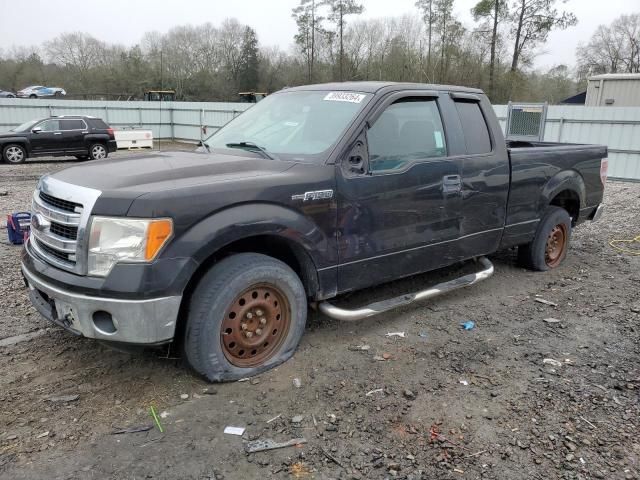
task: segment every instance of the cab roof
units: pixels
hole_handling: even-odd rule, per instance
[[[349,91],[375,94],[382,91],[385,93],[392,91],[409,90],[426,90],[449,91],[482,94],[482,89],[449,85],[441,85],[417,83],[394,82],[372,81],[355,81],[353,82],[338,82],[307,85],[287,88],[283,91],[311,90],[330,91]]]

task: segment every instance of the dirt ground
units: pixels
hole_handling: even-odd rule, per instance
[[[9,245],[3,232],[0,250],[0,479],[299,479],[640,479],[640,257],[619,253],[608,245],[613,238],[632,238],[640,234],[640,184],[609,182],[606,191],[607,212],[599,223],[581,225],[574,233],[569,257],[562,267],[550,273],[532,273],[516,266],[514,251],[491,256],[496,268],[494,276],[480,284],[425,303],[355,323],[339,323],[311,311],[306,333],[293,360],[250,381],[210,385],[198,378],[168,351],[125,354],[51,326],[30,306],[19,272],[20,247]],[[0,214],[28,209],[38,176],[65,167],[65,162],[33,162],[20,166],[0,165]],[[458,267],[353,294],[343,301],[362,304],[381,297],[418,289],[457,275]],[[255,439],[285,441],[304,437],[306,444],[247,455],[243,442]],[[227,425],[247,428],[243,438],[222,433]],[[149,407],[158,411],[163,432],[153,425]],[[152,428],[140,432],[113,434],[120,429]],[[459,324],[473,319],[475,328],[466,332]],[[385,336],[389,332],[405,332],[405,338]]]

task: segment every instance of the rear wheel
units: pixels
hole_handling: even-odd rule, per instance
[[[93,160],[97,160],[107,158],[108,152],[104,144],[98,143],[91,145],[89,149],[89,158]]]
[[[29,98],[32,99],[36,99],[37,97],[37,95],[36,94],[33,94],[29,95]]]
[[[561,265],[566,257],[571,235],[571,219],[567,211],[560,207],[550,206],[545,213],[539,224],[533,241],[527,245],[523,245],[518,248],[518,253],[519,261],[525,266],[534,270],[544,271],[556,268]]]
[[[307,313],[307,306],[305,290],[299,278],[291,268],[279,260],[261,254],[241,253],[227,258],[219,262],[204,275],[195,290],[190,302],[184,341],[186,358],[191,367],[211,381],[229,381],[255,375],[281,364],[292,356],[304,331]]]
[[[7,145],[3,150],[3,158],[5,162],[13,164],[19,164],[24,162],[27,158],[26,151],[21,145],[13,144],[11,145]]]

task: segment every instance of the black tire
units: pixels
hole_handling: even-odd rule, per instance
[[[280,364],[292,357],[304,332],[307,314],[307,303],[305,290],[298,276],[289,266],[282,262],[266,255],[251,253],[241,253],[226,258],[215,265],[202,277],[193,294],[190,301],[184,339],[184,349],[186,360],[193,369],[211,382],[231,381],[259,374]],[[273,288],[283,295],[288,308],[282,311],[283,316],[288,313],[286,331],[281,329],[280,338],[277,345],[271,345],[272,352],[260,364],[248,366],[238,366],[241,360],[233,358],[228,347],[224,342],[224,335],[231,334],[231,328],[226,328],[223,333],[223,321],[228,327],[229,318],[235,318],[236,312],[226,313],[235,308],[237,300],[249,296],[251,291],[260,288]],[[241,317],[244,323],[245,314],[239,314],[237,323]],[[271,325],[266,334],[270,340]],[[240,331],[244,336],[246,323]]]
[[[518,259],[521,264],[527,268],[538,271],[545,271],[559,267],[566,258],[572,232],[571,219],[567,211],[561,207],[553,206],[549,206],[543,217],[538,225],[534,238],[532,242],[518,247]],[[562,245],[554,248],[553,244],[557,245],[557,240],[558,236],[563,237]]]
[[[28,96],[30,97],[28,98],[32,99],[36,99],[38,98],[36,94],[32,94]]]
[[[20,164],[25,162],[27,158],[27,154],[25,149],[22,145],[14,144],[10,144],[5,146],[4,145],[2,158],[6,163],[15,164]]]
[[[90,145],[88,158],[92,160],[97,160],[104,159],[108,157],[108,150],[106,146],[102,143],[95,143]]]

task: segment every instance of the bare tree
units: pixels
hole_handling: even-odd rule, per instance
[[[328,19],[335,24],[339,40],[339,80],[343,81],[344,77],[343,73],[344,53],[344,47],[343,36],[344,38],[345,17],[349,15],[360,14],[363,12],[364,8],[361,4],[356,3],[356,0],[325,0],[325,4],[329,6],[329,12]]]
[[[511,10],[510,19],[514,41],[514,45],[511,66],[511,72],[516,72],[523,54],[541,43],[545,42],[550,32],[554,29],[564,29],[577,24],[577,17],[571,12],[558,12],[555,7],[557,0],[515,0]],[[568,0],[559,0],[563,4]]]
[[[107,45],[88,34],[80,32],[62,34],[45,44],[45,49],[50,60],[54,63],[67,66],[74,70],[80,78],[81,83],[84,88],[88,87],[88,80],[87,76],[91,68],[97,66],[102,56]]]
[[[506,0],[480,0],[472,9],[472,14],[477,22],[480,19],[487,19],[490,23],[491,30],[490,43],[489,81],[489,91],[492,98],[495,94],[495,75],[496,49],[499,35],[498,28],[500,22],[508,16],[508,5]]]

